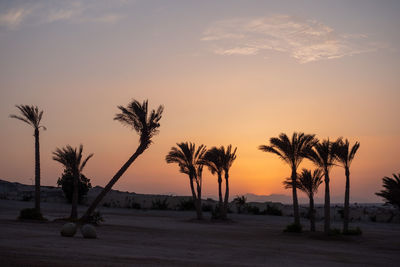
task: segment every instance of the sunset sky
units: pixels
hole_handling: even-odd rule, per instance
[[[150,147],[130,168],[116,185],[115,189],[140,193],[166,193],[190,195],[188,177],[178,172],[178,166],[165,163],[165,155],[177,142],[190,141],[210,147],[231,144],[238,147],[238,156],[232,167],[230,180],[231,196],[252,193],[262,195],[291,193],[283,188],[282,181],[290,175],[290,168],[275,156],[258,150],[258,146],[283,132],[290,135],[295,131],[316,134],[319,139],[343,136],[353,143],[358,140],[361,146],[351,168],[351,202],[382,201],[373,194],[381,189],[381,178],[400,172],[400,122],[399,118],[400,82],[400,1],[121,1],[0,1],[0,124],[1,130],[0,179],[31,184],[34,177],[34,146],[33,129],[22,122],[9,118],[9,114],[17,114],[16,104],[37,105],[44,110],[43,123],[47,128],[41,135],[42,184],[55,186],[63,167],[51,158],[56,147],[84,145],[84,154],[95,153],[83,173],[95,184],[103,187],[135,150],[138,143],[138,134],[113,119],[119,105],[126,105],[131,99],[148,100],[152,109],[164,104],[165,109],[159,133]],[[331,179],[331,195],[341,197],[344,193],[344,169],[335,166]],[[205,170],[203,191],[205,196],[217,196],[217,179]],[[315,168],[310,162],[305,161],[301,167]],[[323,196],[323,184],[318,195]]]

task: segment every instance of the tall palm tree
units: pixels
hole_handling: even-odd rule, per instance
[[[35,209],[40,213],[40,159],[39,138],[39,131],[41,128],[46,131],[46,127],[40,124],[42,117],[43,113],[42,109],[40,112],[37,106],[21,105],[16,105],[20,112],[20,115],[15,115],[13,114],[9,117],[20,120],[30,125],[34,128],[35,148]]]
[[[376,195],[384,198],[386,203],[386,204],[390,204],[396,207],[400,210],[400,173],[396,174],[393,174],[393,178],[389,177],[385,177],[381,180],[383,180],[383,185],[384,189],[379,192],[375,193]]]
[[[167,163],[177,163],[180,169],[180,172],[188,175],[193,199],[196,207],[197,219],[200,220],[202,219],[201,193],[202,185],[202,172],[204,164],[204,156],[207,152],[205,145],[200,145],[196,150],[196,146],[194,143],[182,142],[181,143],[177,143],[177,147],[172,147],[170,151],[165,158]],[[194,181],[196,184],[196,189],[194,186]]]
[[[227,218],[228,204],[229,198],[229,171],[233,163],[236,158],[236,154],[237,148],[232,149],[232,145],[229,145],[226,150],[222,145],[220,149],[221,151],[222,161],[222,165],[224,170],[225,178],[225,188],[224,207],[222,216],[223,220]]]
[[[158,133],[158,129],[160,126],[160,122],[164,108],[160,105],[157,110],[148,111],[148,100],[146,100],[141,103],[136,100],[132,100],[126,107],[122,106],[118,106],[120,112],[115,115],[114,119],[129,127],[133,128],[139,135],[139,144],[136,150],[123,166],[118,171],[100,193],[89,207],[82,219],[83,221],[87,220],[104,197],[109,192],[113,186],[121,177],[129,167],[136,159],[140,155],[149,147],[152,142],[152,138]]]
[[[61,149],[57,147],[55,152],[53,152],[53,160],[54,160],[62,164],[65,168],[67,170],[71,172],[73,176],[73,184],[72,205],[70,219],[76,220],[79,214],[77,214],[79,182],[81,179],[83,169],[88,161],[93,155],[93,153],[86,157],[86,159],[82,160],[83,145],[81,144],[78,151],[76,148],[73,148],[69,145]]]
[[[314,199],[314,195],[317,193],[319,185],[323,182],[322,177],[322,173],[320,169],[317,169],[312,172],[306,169],[303,169],[301,174],[298,177],[296,184],[297,188],[306,193],[309,198],[309,207],[310,227],[310,231],[315,232],[315,216]],[[284,183],[286,188],[292,188],[292,182],[290,177]]]
[[[212,174],[217,174],[218,180],[219,206],[218,204],[219,210],[219,214],[222,215],[223,213],[223,207],[222,186],[222,180],[223,166],[221,149],[220,149],[216,147],[213,147],[207,151],[204,157],[204,165],[206,165]]]
[[[324,174],[325,190],[324,216],[324,232],[329,235],[330,229],[330,191],[329,184],[330,180],[329,173],[336,160],[336,150],[337,146],[335,142],[331,142],[328,137],[328,139],[322,141],[315,144],[313,148],[308,155],[308,158],[313,161],[316,166],[322,169]]]
[[[314,144],[318,141],[315,137],[315,135],[294,132],[290,140],[285,133],[281,133],[278,138],[270,138],[270,145],[260,145],[259,148],[261,151],[273,153],[277,155],[285,162],[291,167],[292,193],[293,198],[294,220],[294,224],[300,224],[300,219],[296,187],[297,173],[297,169],[302,161],[308,154]]]
[[[336,153],[336,158],[339,163],[343,166],[345,170],[346,182],[345,189],[344,212],[343,228],[343,232],[347,232],[349,225],[349,206],[350,184],[350,166],[360,146],[360,142],[356,142],[350,149],[350,144],[348,140],[343,141],[342,139],[338,139],[336,146],[337,146]]]

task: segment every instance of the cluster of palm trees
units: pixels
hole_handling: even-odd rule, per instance
[[[292,189],[294,216],[294,224],[300,225],[300,218],[297,194],[297,188],[303,191],[310,197],[310,215],[311,231],[315,231],[315,214],[313,197],[322,181],[322,175],[325,186],[324,219],[324,233],[330,234],[330,190],[329,186],[330,180],[330,171],[333,166],[340,165],[345,169],[346,183],[345,192],[343,232],[347,232],[349,225],[349,206],[350,184],[350,166],[361,143],[357,142],[351,147],[349,141],[345,140],[341,137],[334,141],[330,141],[329,138],[320,141],[312,134],[296,133],[295,131],[290,139],[286,134],[282,133],[277,137],[270,138],[270,144],[258,146],[261,151],[273,153],[277,155],[291,167],[291,177],[284,182],[285,186]],[[308,159],[312,161],[317,168],[314,172],[304,169],[299,176],[297,170],[303,159]]]
[[[149,147],[152,142],[152,138],[158,133],[163,110],[163,106],[159,106],[157,110],[149,111],[147,99],[141,103],[136,100],[132,100],[126,107],[122,106],[118,106],[120,112],[115,115],[114,119],[135,130],[139,135],[139,144],[136,150],[123,166],[122,166],[96,198],[79,221],[85,222],[89,219],[98,205],[113,186],[126,171],[139,155],[140,155]],[[74,175],[74,187],[71,214],[70,219],[77,220],[78,186],[79,180],[82,175],[82,171],[88,161],[93,155],[92,153],[84,159],[82,153],[84,146],[80,145],[79,150],[68,145],[63,148],[57,148],[53,154],[53,159],[61,164]],[[47,129],[40,124],[44,112],[39,110],[38,106],[21,105],[17,105],[21,115],[10,115],[10,117],[20,120],[30,125],[34,128],[35,146],[35,208],[40,214],[40,163],[39,140],[39,132],[40,128]]]
[[[199,220],[203,219],[202,212],[201,196],[202,190],[202,177],[203,167],[206,166],[213,175],[217,173],[218,181],[218,186],[219,202],[217,208],[217,218],[223,220],[227,219],[228,204],[229,198],[229,171],[236,157],[236,152],[237,148],[232,149],[232,145],[227,146],[227,149],[223,146],[219,147],[213,147],[207,151],[206,147],[203,144],[197,147],[194,143],[188,142],[180,142],[176,147],[172,147],[166,158],[166,163],[177,163],[179,167],[180,172],[188,175],[193,199],[196,208],[197,218]],[[222,188],[222,178],[223,174],[225,179],[225,193],[223,199]]]

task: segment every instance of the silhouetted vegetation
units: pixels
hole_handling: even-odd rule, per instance
[[[236,207],[237,213],[239,213],[239,214],[244,212],[246,208],[247,203],[246,205],[247,198],[244,196],[238,196],[232,201],[234,202]]]
[[[180,201],[177,206],[177,209],[181,211],[187,211],[194,210],[196,209],[194,200],[192,199],[184,199]]]
[[[39,131],[41,128],[46,131],[46,127],[40,124],[42,117],[44,111],[39,111],[38,106],[20,105],[15,105],[19,110],[21,115],[10,115],[10,117],[20,120],[30,125],[34,128],[35,148],[35,210],[36,208],[40,214],[40,158],[39,137]]]
[[[314,135],[310,135],[302,133],[298,133],[294,132],[292,136],[291,141],[285,133],[281,133],[278,138],[270,138],[270,145],[263,145],[259,146],[260,151],[269,152],[275,154],[285,162],[291,167],[292,175],[291,174],[292,186],[293,205],[294,213],[294,223],[300,226],[300,218],[298,202],[296,182],[297,178],[297,169],[300,164],[304,158],[308,156],[310,152],[312,147],[317,141]]]
[[[357,227],[353,229],[347,229],[347,231],[343,231],[343,233],[342,231],[343,235],[362,235],[362,230],[358,227]]]
[[[92,204],[91,204],[82,218],[82,222],[86,220],[96,208],[104,197],[111,189],[115,183],[116,183],[129,167],[136,159],[140,155],[149,147],[152,142],[152,137],[158,133],[158,130],[164,107],[160,105],[157,110],[148,111],[148,101],[146,100],[141,103],[136,100],[132,100],[126,107],[118,106],[121,112],[116,114],[114,119],[135,130],[139,135],[139,145],[133,155],[128,160],[119,170],[95,199]]]
[[[71,171],[65,169],[62,175],[62,177],[57,180],[57,185],[61,187],[68,202],[68,203],[72,203],[73,191],[73,180],[74,178]],[[90,181],[85,175],[81,174],[80,178],[78,181],[78,203],[82,203],[84,196],[86,196],[90,188],[92,188]]]
[[[19,220],[46,220],[42,215],[40,211],[35,208],[25,208],[27,209],[23,209],[20,211],[20,215],[18,217]]]
[[[382,191],[376,193],[376,195],[382,197],[384,200],[386,204],[390,204],[400,209],[400,173],[398,174],[393,174],[393,178],[389,177],[386,177],[382,178],[384,190],[380,190]]]
[[[168,199],[166,198],[162,199],[156,199],[152,201],[152,204],[151,209],[156,210],[167,210],[168,208]]]
[[[84,145],[80,145],[78,151],[77,148],[72,148],[69,144],[67,146],[61,149],[57,148],[55,152],[53,152],[53,160],[54,160],[60,163],[64,166],[66,171],[72,175],[73,184],[72,199],[72,205],[70,219],[77,219],[78,215],[77,210],[78,201],[79,197],[79,186],[80,180],[82,183],[82,172],[88,161],[93,155],[92,153],[83,160],[82,158],[83,146]]]
[[[278,208],[272,205],[267,204],[267,209],[266,207],[265,213],[266,215],[281,216],[282,216],[282,211]]]
[[[101,213],[99,212],[101,211],[97,211],[93,212],[88,218],[87,216],[87,220],[86,222],[90,224],[96,225],[100,225],[101,222],[104,222],[104,219]]]
[[[285,229],[283,230],[284,232],[297,233],[301,233],[302,231],[302,225],[300,224],[293,223],[288,225],[287,225]]]

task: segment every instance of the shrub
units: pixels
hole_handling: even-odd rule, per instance
[[[195,210],[195,203],[193,199],[186,199],[188,200],[182,199],[184,200],[181,200],[177,206],[177,209],[181,211]]]
[[[27,209],[22,209],[18,218],[20,220],[46,220],[38,210],[34,208],[25,208]]]
[[[96,211],[92,213],[88,218],[86,222],[94,225],[100,225],[101,222],[104,222],[104,219],[101,213],[99,212],[101,211]]]
[[[300,224],[293,223],[288,225],[287,225],[285,229],[282,231],[286,232],[297,233],[301,233],[302,231],[302,225]]]
[[[242,196],[238,196],[232,201],[234,202],[236,206],[237,212],[238,213],[240,214],[241,213],[246,209],[247,203],[246,204],[247,199],[244,195]]]
[[[57,185],[62,187],[62,189],[67,200],[70,204],[72,202],[73,188],[73,180],[74,178],[71,172],[67,170],[64,170],[62,177],[57,180]],[[90,179],[89,179],[82,174],[81,175],[80,179],[78,182],[78,202],[81,203],[84,197],[92,186],[91,187]]]
[[[346,231],[342,233],[345,235],[362,235],[362,230],[358,227],[357,227],[353,229],[349,229]]]
[[[333,236],[338,235],[342,234],[341,233],[340,229],[336,228],[331,228],[329,232],[329,235]]]
[[[205,212],[212,212],[213,210],[213,206],[210,204],[202,204],[202,211]]]
[[[135,209],[141,209],[141,204],[136,202],[132,202],[130,208]]]
[[[247,212],[255,215],[259,215],[260,213],[260,211],[258,207],[254,206],[247,206]]]
[[[167,198],[163,199],[164,200],[159,199],[153,200],[152,203],[151,209],[156,210],[166,210],[168,209],[168,205]]]
[[[221,215],[222,215],[220,212],[220,205],[218,204],[216,205],[211,210],[211,218],[214,219],[221,219]]]
[[[271,205],[272,206],[268,205],[267,206],[267,207],[265,211],[265,214],[269,215],[278,216],[282,216],[282,211],[276,207]]]

